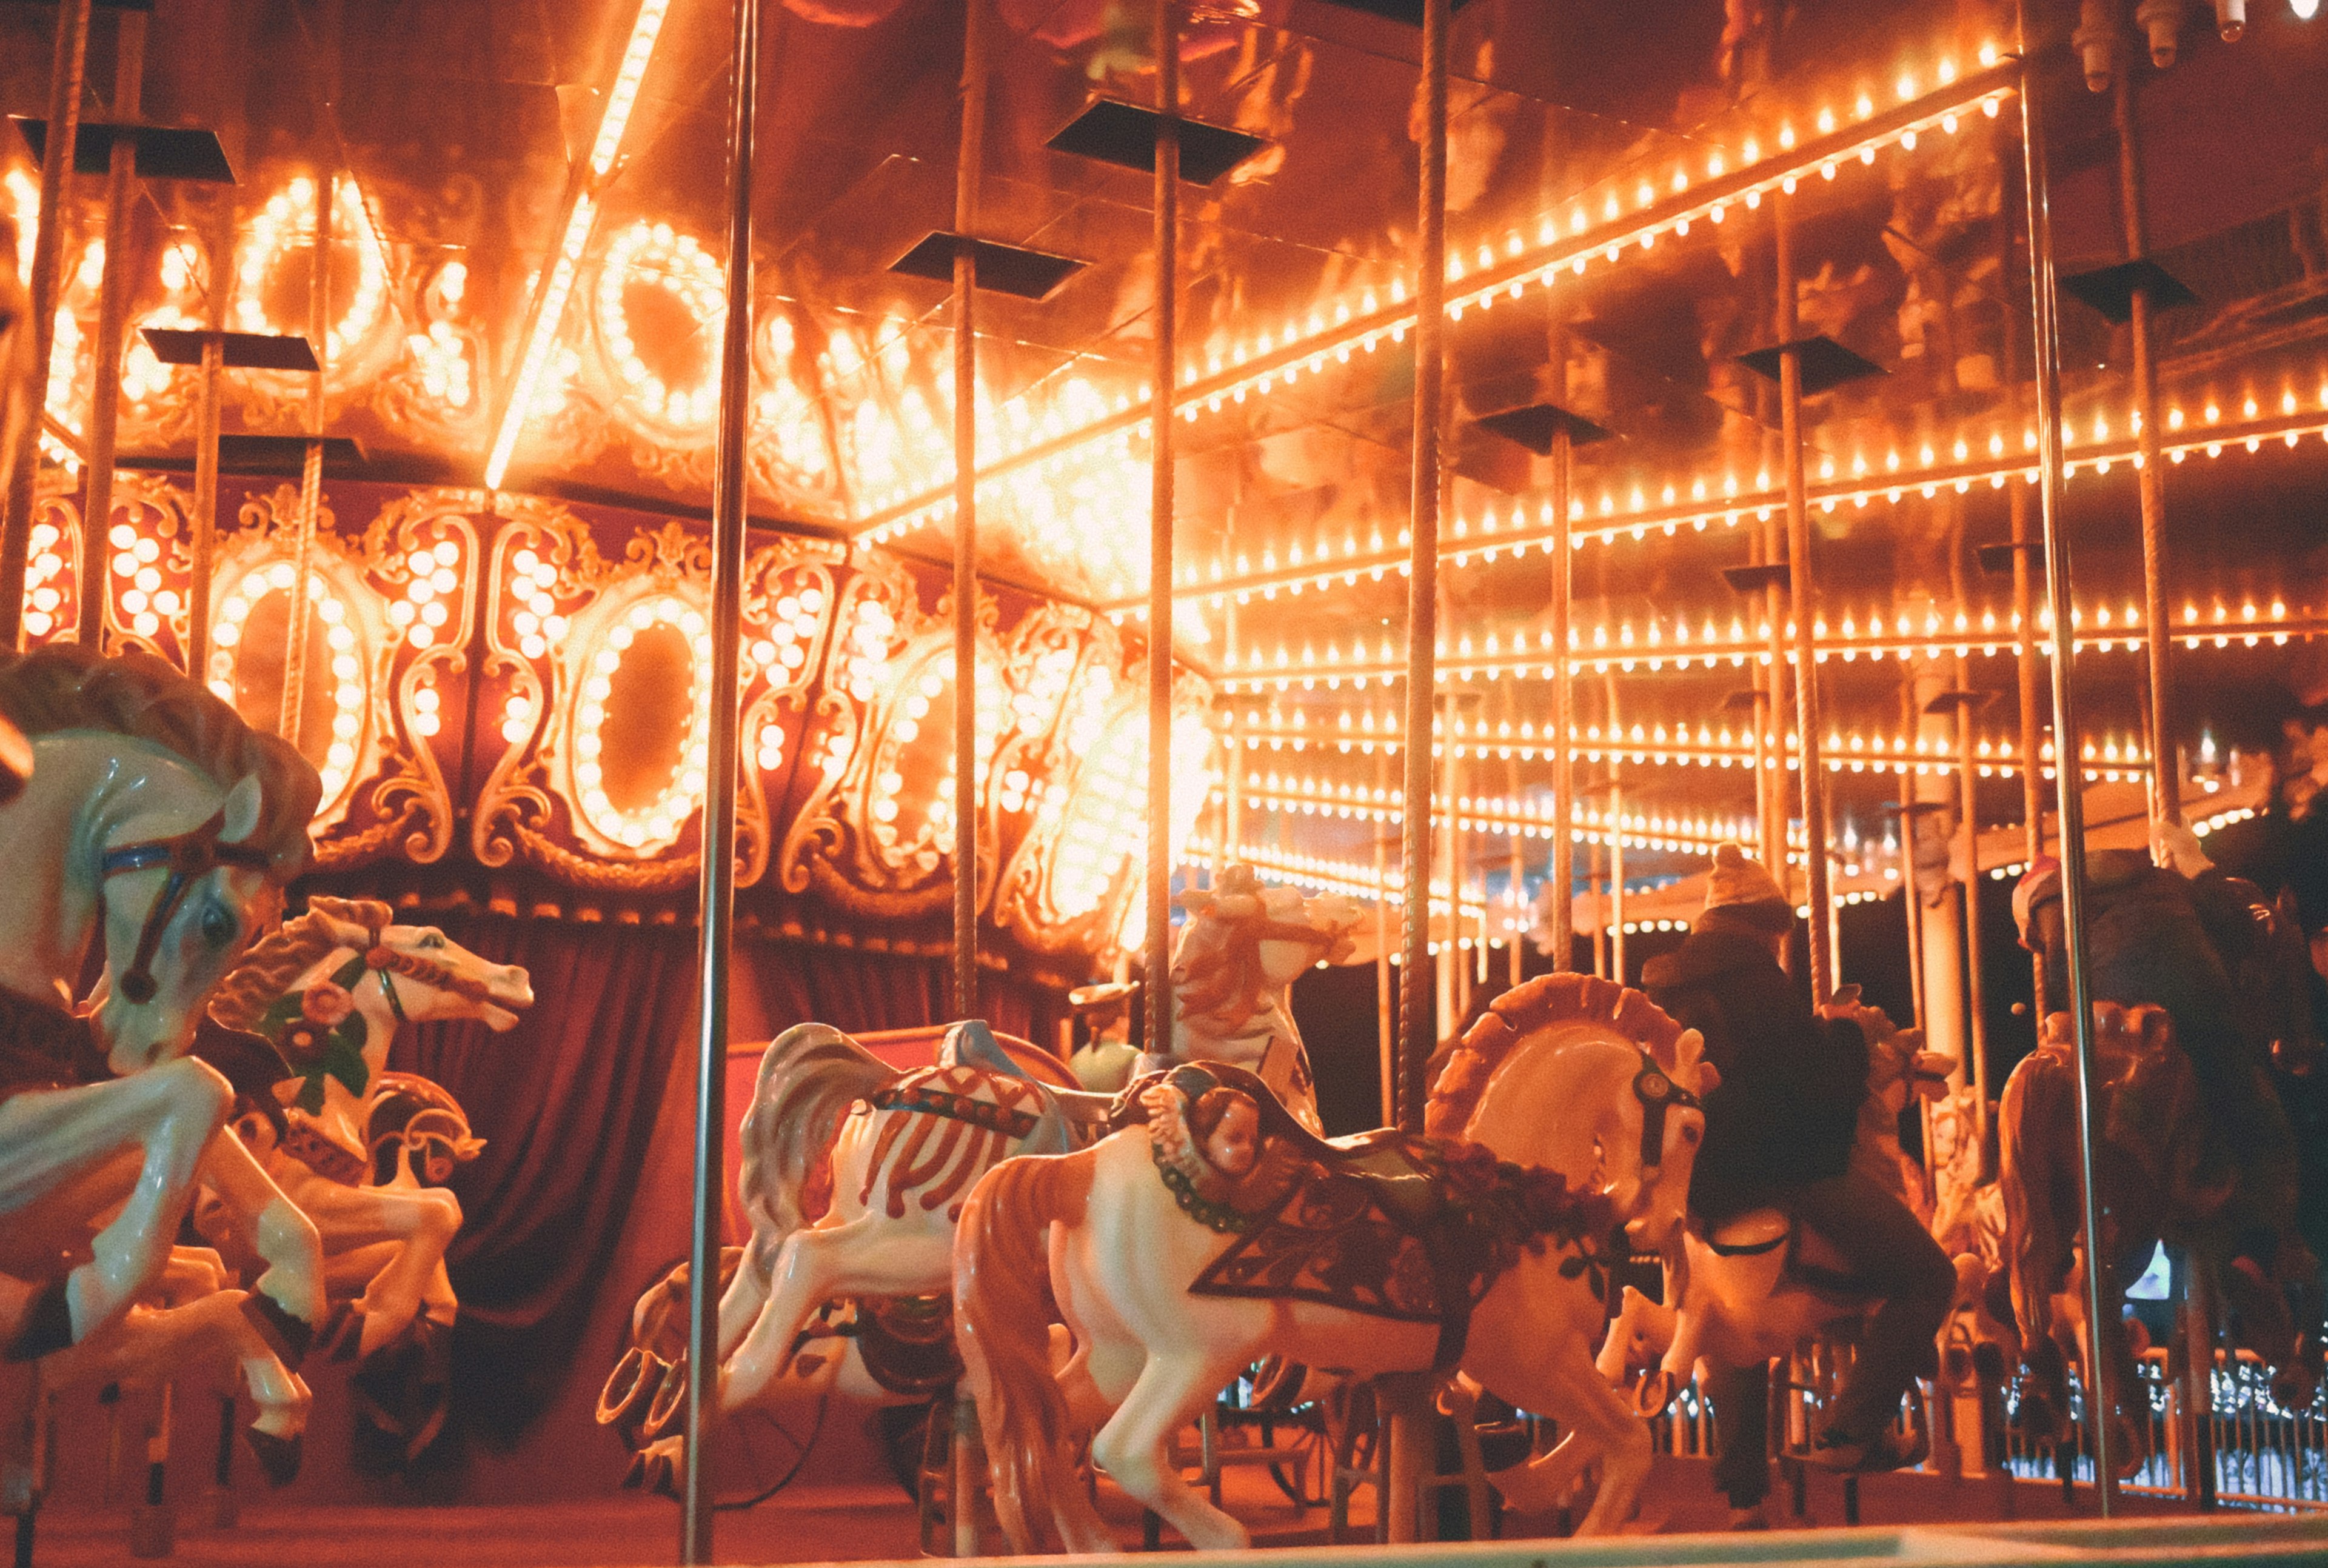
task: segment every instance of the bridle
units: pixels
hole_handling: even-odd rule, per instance
[[[1640,1148],[1640,1163],[1645,1169],[1661,1167],[1667,1113],[1669,1110],[1703,1108],[1698,1095],[1681,1085],[1645,1051],[1640,1054],[1641,1066],[1632,1080],[1632,1092],[1643,1109],[1643,1126]]]
[[[133,1004],[150,1002],[157,989],[150,968],[164,932],[195,882],[217,869],[230,867],[267,871],[272,864],[270,854],[257,846],[221,842],[224,824],[223,806],[204,822],[183,833],[105,850],[100,860],[100,882],[123,873],[164,867],[169,874],[146,916],[129,968],[119,978],[118,990]]]

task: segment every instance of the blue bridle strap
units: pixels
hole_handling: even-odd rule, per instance
[[[119,990],[133,1004],[151,1001],[156,989],[150,967],[164,931],[196,880],[226,865],[265,871],[271,863],[268,853],[255,847],[219,842],[224,822],[223,806],[202,823],[182,834],[107,850],[100,858],[100,880],[131,871],[165,868],[169,874],[145,921],[130,966],[119,978]]]

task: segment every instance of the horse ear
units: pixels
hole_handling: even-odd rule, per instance
[[[244,777],[229,791],[221,807],[222,821],[220,842],[239,844],[249,840],[259,825],[264,802],[263,785],[256,774]]]

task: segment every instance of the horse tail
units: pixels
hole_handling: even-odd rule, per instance
[[[766,1049],[756,1076],[752,1103],[741,1125],[738,1196],[753,1230],[752,1265],[765,1273],[779,1244],[814,1217],[803,1195],[829,1153],[843,1119],[858,1101],[868,1098],[902,1075],[836,1028],[809,1022],[785,1030]]]
[[[2034,1345],[2049,1337],[2053,1315],[2051,1299],[2069,1272],[2070,1236],[2076,1226],[2060,1210],[2066,1194],[2076,1191],[2075,1178],[2060,1165],[2063,1150],[2076,1147],[2077,1115],[2073,1084],[2059,1057],[2042,1048],[2012,1072],[1999,1102],[1999,1190],[2004,1205],[2004,1261],[2014,1314],[2024,1345]]]
[[[1088,1150],[1068,1155],[1020,1157],[1000,1163],[980,1181],[964,1206],[955,1237],[955,1329],[966,1389],[975,1400],[990,1464],[996,1512],[1016,1553],[1047,1550],[1054,1535],[1071,1551],[1106,1550],[1109,1539],[1072,1467],[1074,1439],[1068,1411],[1052,1366],[1048,1327],[1058,1315],[1049,1285],[1048,1240],[1052,1223],[1081,1224],[1095,1174],[1096,1154]]]

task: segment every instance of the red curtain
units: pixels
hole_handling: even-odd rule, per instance
[[[422,1025],[399,1038],[390,1066],[433,1078],[460,1101],[486,1149],[453,1179],[466,1217],[447,1260],[462,1308],[454,1340],[452,1428],[502,1445],[518,1440],[571,1375],[602,1376],[605,1368],[574,1366],[580,1338],[601,1289],[634,1290],[636,1281],[609,1281],[609,1264],[639,1198],[661,1209],[686,1194],[642,1194],[641,1175],[677,1051],[692,1048],[698,940],[690,929],[455,915],[441,922],[451,939],[494,962],[525,965],[537,1000],[512,1031],[496,1036],[476,1023]],[[736,950],[730,996],[731,1040],[757,1041],[811,1019],[854,1031],[907,1027],[946,1019],[947,961],[820,946],[741,941]],[[987,976],[981,1009],[996,1028],[1048,1043],[1061,1008],[1057,996],[1006,976]],[[730,1134],[746,1107],[729,1104]]]

